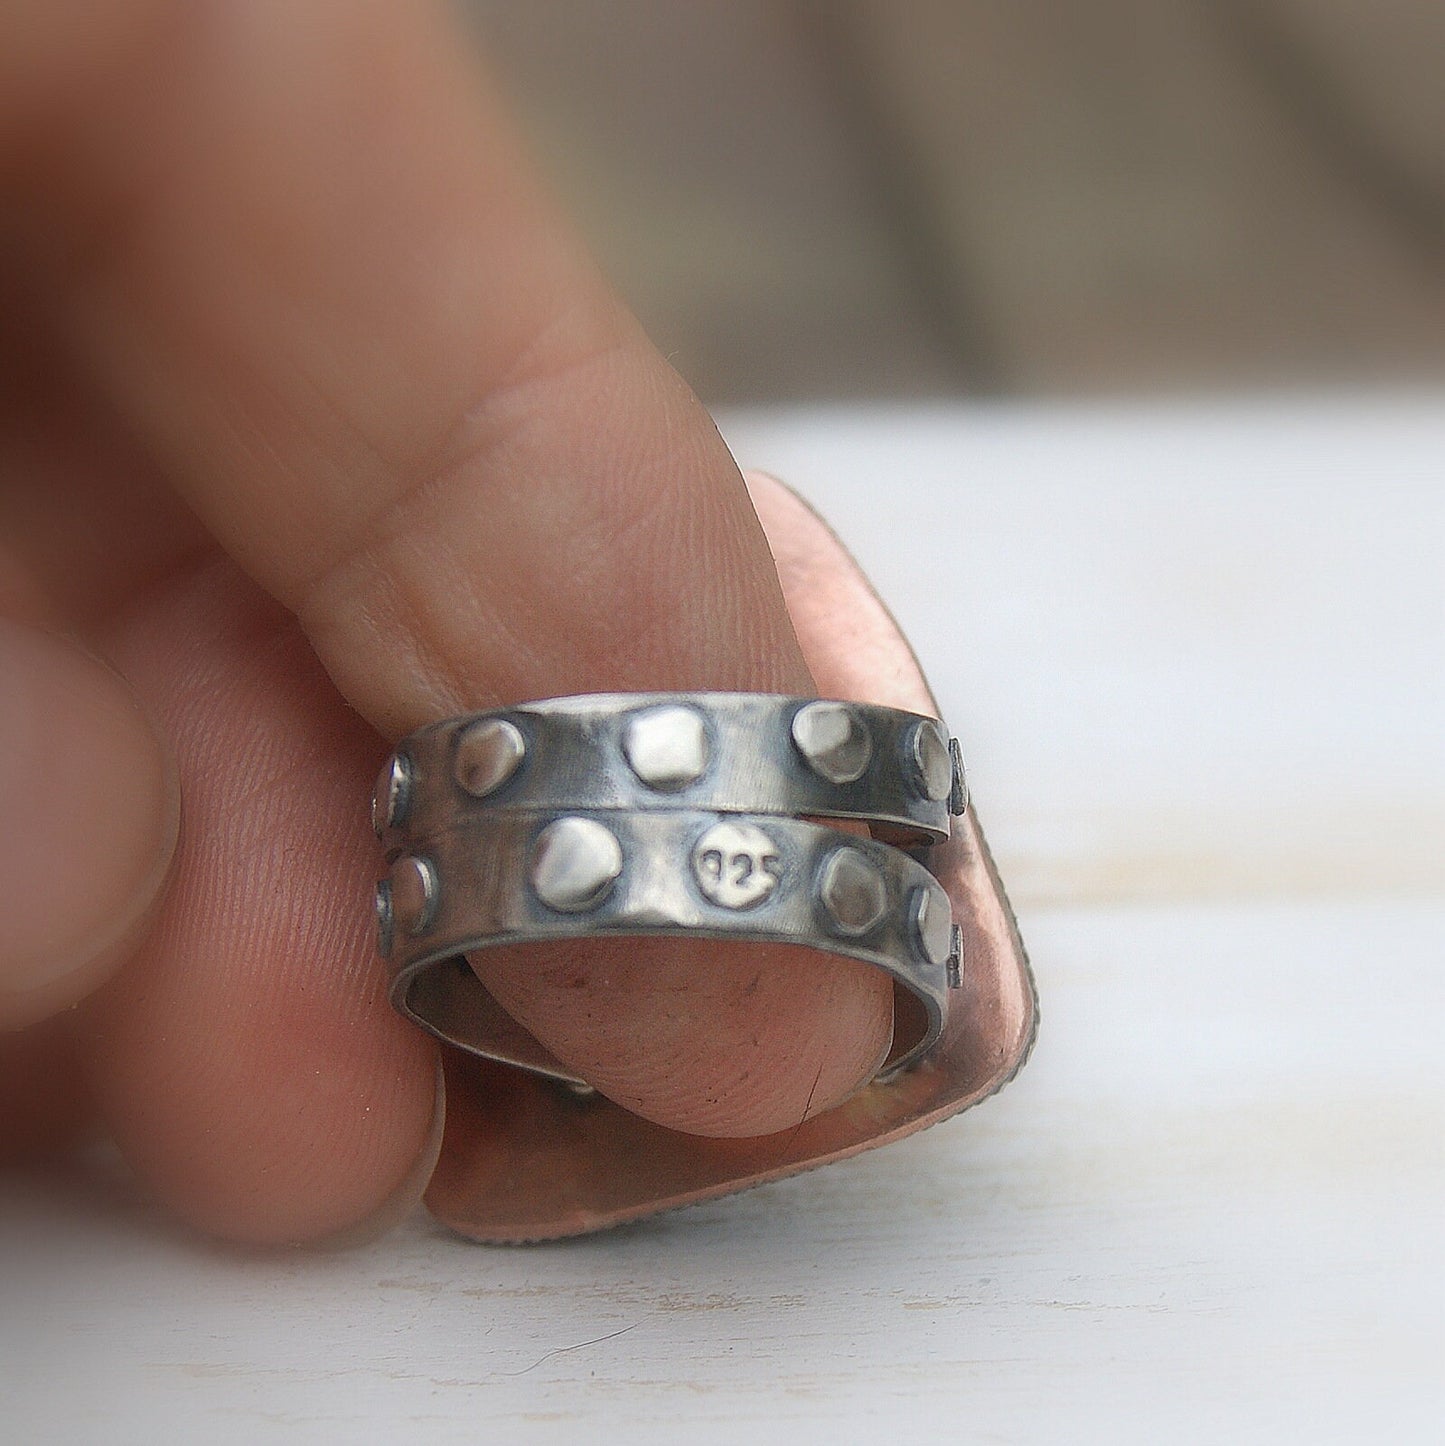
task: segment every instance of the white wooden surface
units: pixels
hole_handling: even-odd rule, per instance
[[[724,428],[743,457],[787,475],[823,504],[897,606],[970,748],[979,806],[1018,900],[1044,998],[1043,1036],[1033,1064],[1003,1096],[953,1124],[851,1164],[587,1242],[514,1251],[453,1241],[421,1217],[385,1241],[344,1255],[234,1253],[183,1238],[118,1187],[105,1200],[41,1177],[0,1182],[0,1442],[891,1441],[925,1430],[959,1441],[1438,1441],[1442,1424],[1445,937],[1445,720],[1439,654],[1445,631],[1445,397],[1281,407],[732,417]]]

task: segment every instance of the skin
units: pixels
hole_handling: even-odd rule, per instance
[[[510,701],[593,690],[720,688],[813,692],[755,511],[710,418],[603,284],[528,169],[502,112],[442,12],[422,3],[261,0],[0,3],[0,572],[0,875],[10,884],[0,966],[0,1158],[56,1149],[98,1120],[157,1199],[198,1229],[258,1243],[349,1238],[384,1226],[418,1199],[436,1151],[442,1102],[432,1043],[389,1009],[366,903],[379,861],[363,807],[387,741],[430,719]],[[890,987],[875,970],[814,954],[708,947],[661,941],[579,951],[496,950],[478,964],[492,990],[540,1037],[618,1102],[669,1127],[719,1135],[767,1134],[837,1103],[869,1078],[889,1044]]]

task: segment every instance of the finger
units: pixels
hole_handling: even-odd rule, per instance
[[[86,1066],[109,1126],[139,1175],[161,1201],[202,1230],[245,1240],[350,1242],[384,1230],[418,1201],[436,1156],[444,1101],[432,1069],[430,1045],[391,1012],[364,922],[364,872],[373,842],[355,800],[374,768],[375,737],[343,706],[288,616],[204,539],[101,405],[47,362],[44,338],[31,334],[0,346],[0,500],[0,591],[18,614],[83,627],[90,642],[121,662],[173,741],[189,799],[175,887],[150,934],[114,982],[76,1016]],[[58,1148],[85,1117],[76,1067],[47,1030],[0,1037],[0,1158]]]
[[[75,634],[93,646],[105,621],[217,548],[214,542],[163,479],[135,435],[59,349],[54,334],[37,320],[35,300],[17,296],[21,281],[0,273],[0,442],[0,614]]]
[[[330,6],[277,0],[192,8],[150,3],[148,42],[99,46],[113,68],[101,81],[73,62],[44,86],[21,45],[9,51],[15,89],[52,97],[81,82],[44,171],[21,173],[35,265],[53,272],[68,324],[172,466],[174,478],[234,557],[301,618],[347,697],[390,734],[442,712],[541,690],[642,685],[684,661],[700,683],[802,686],[806,677],[759,530],[734,465],[709,418],[581,257],[519,161],[504,120],[456,59],[457,39],[423,6]],[[639,568],[619,540],[647,546],[668,565]],[[504,639],[506,656],[478,644]]]
[[[62,259],[71,326],[162,451],[193,505],[253,575],[301,617],[326,666],[354,704],[389,733],[466,706],[603,687],[810,687],[764,543],[733,465],[705,414],[578,257],[520,167],[497,116],[452,59],[453,40],[412,6],[328,11],[274,1],[196,9],[168,44],[133,47],[80,99],[55,165],[28,194],[48,225],[46,252]],[[686,1126],[705,1100],[715,1132],[781,1128],[860,1084],[887,1044],[887,982],[865,967],[832,959],[765,975],[770,987],[757,994],[760,955],[718,951],[711,1017],[683,1019],[664,1068],[630,1039],[598,1038],[578,1021],[615,1008],[605,956],[584,963],[577,987],[525,1000],[530,962],[489,962],[504,993],[510,967],[523,1021],[654,1118]],[[686,976],[689,956],[672,945],[635,953],[656,975]]]
[[[72,1005],[106,979],[140,938],[167,876],[177,834],[179,798],[175,772],[131,690],[117,674],[64,640],[0,619],[0,798],[5,799],[6,821],[0,832],[0,876],[6,879],[6,924],[0,936],[0,1028],[25,1025]]]
[[[0,1035],[0,1165],[50,1156],[76,1141],[93,1117],[93,1108],[66,1020],[61,1017],[16,1033]]]
[[[750,471],[746,477],[747,487],[772,548],[792,621],[815,679],[825,696],[866,701],[934,716],[938,710],[920,666],[899,670],[896,660],[901,629],[871,585],[859,585],[844,593],[820,584],[820,579],[838,578],[840,556],[854,573],[858,571],[846,548],[812,507],[782,482],[764,472]]]
[[[202,1229],[234,1239],[281,1243],[353,1234],[419,1197],[440,1108],[432,1042],[391,1011],[365,908],[372,840],[360,798],[374,769],[375,735],[337,696],[293,619],[220,555],[157,590],[117,619],[104,640],[163,722],[176,750],[187,800],[184,839],[164,905],[146,941],[108,988],[85,1010],[81,1025],[99,1105],[130,1163],[167,1208]]]
[[[873,996],[874,1027],[839,1041],[827,1030],[796,1033],[793,1023],[834,1017],[837,974],[800,951],[759,950],[746,969],[697,968],[693,960],[613,945],[600,947],[591,966],[606,982],[608,1007],[601,1011],[577,1011],[578,968],[574,950],[498,956],[488,961],[493,987],[520,1016],[534,1019],[553,1051],[590,1074],[607,1093],[644,1114],[657,1110],[676,1127],[713,1134],[720,1115],[723,1132],[761,1132],[833,1103],[874,1072],[889,1032],[889,998]],[[10,395],[27,403],[9,427],[8,474],[43,479],[43,494],[65,505],[48,508],[26,487],[0,488],[6,540],[71,615],[92,619],[142,584],[155,589],[180,557],[196,563],[195,531],[154,486],[126,437],[74,394],[73,379],[37,374],[35,341],[24,347],[25,367],[10,369]],[[712,1028],[714,1020],[740,1011],[768,1021],[738,1050],[735,1038]],[[775,1051],[775,1029],[794,1031],[788,1046],[791,1073],[756,1068],[756,1051]],[[172,1202],[178,1208],[203,1209],[207,1191],[185,1191]],[[805,1013],[794,1002],[807,988],[818,992],[820,1003]],[[151,983],[137,985],[152,1002],[165,996]],[[161,1114],[150,1107],[137,1118],[161,1124]],[[280,1018],[265,1031],[269,1040],[288,1025]],[[162,1151],[163,1170],[183,1163]],[[172,1123],[164,1125],[167,1139],[185,1133]],[[287,1171],[277,1168],[265,1178],[285,1180]]]

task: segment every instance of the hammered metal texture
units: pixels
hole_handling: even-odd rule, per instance
[[[1036,1028],[1037,1002],[1025,953],[977,821],[971,811],[960,818],[951,838],[927,850],[930,870],[947,894],[960,928],[951,929],[953,956],[963,947],[942,1035],[921,1065],[879,1080],[846,1102],[774,1137],[721,1140],[681,1134],[644,1121],[598,1094],[586,1097],[547,1078],[456,1051],[447,1054],[446,1140],[426,1201],[440,1220],[474,1239],[511,1243],[584,1233],[795,1174],[899,1139],[971,1106],[1008,1082],[1026,1059]],[[937,712],[917,664],[892,618],[824,522],[780,486],[763,479],[754,484],[799,640],[819,688],[837,698],[867,700],[925,716]],[[481,990],[457,994],[473,1013],[463,1025],[518,1055],[540,1047]],[[916,776],[902,730],[876,748],[866,785],[881,766]],[[949,803],[957,813],[966,807],[961,760],[954,744]],[[818,860],[819,930],[826,928],[826,855]],[[917,1028],[906,1016],[914,995],[899,989],[899,1029]],[[707,944],[698,944],[698,967],[706,967]]]

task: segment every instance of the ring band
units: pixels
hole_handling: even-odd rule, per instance
[[[683,937],[800,945],[866,962],[887,972],[896,984],[895,1038],[879,1077],[890,1078],[924,1057],[945,1028],[950,993],[959,987],[962,940],[947,894],[922,862],[967,803],[959,748],[935,718],[880,706],[740,693],[585,695],[449,719],[404,739],[380,774],[372,820],[392,863],[377,891],[378,945],[393,967],[392,1000],[399,1011],[440,1038],[476,1054],[572,1083],[582,1082],[496,1004],[463,956],[496,945],[610,935]],[[866,822],[877,837],[860,837],[814,821],[833,818]]]
[[[445,1040],[473,1049],[474,1014],[465,996],[482,987],[460,955],[496,945],[618,934],[633,936],[663,935],[810,946],[883,968],[912,995],[914,1006],[898,1027],[884,1073],[907,1067],[942,1030],[948,989],[957,979],[958,946],[947,895],[924,867],[896,848],[795,819],[682,810],[666,812],[510,813],[434,836],[421,851],[400,855],[378,892],[381,941],[396,970],[392,998],[401,1012]],[[575,1077],[543,1055],[533,1055],[525,1067],[571,1081]]]
[[[498,807],[565,810],[706,808],[717,811],[836,818],[867,822],[889,841],[909,847],[945,841],[952,817],[965,812],[966,790],[959,748],[936,719],[877,705],[744,693],[570,696],[460,717],[420,729],[405,740],[383,772],[373,806],[373,827],[391,852],[405,837],[425,837],[472,817],[486,817]]]

